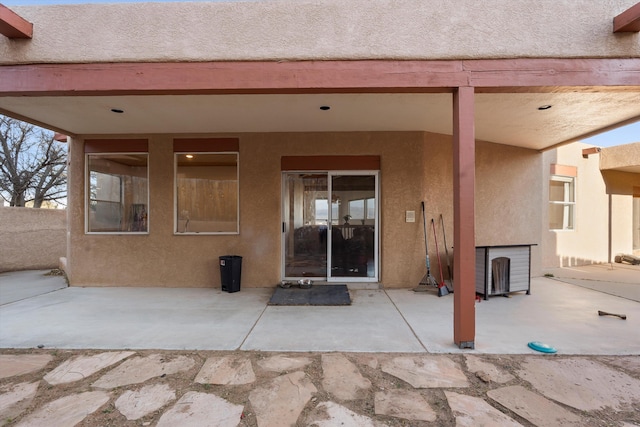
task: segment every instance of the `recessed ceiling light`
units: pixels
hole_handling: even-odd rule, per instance
[[[124,110],[116,108],[112,108],[110,111],[114,113],[116,113],[120,114],[124,113]]]
[[[329,106],[323,105],[325,106],[320,106],[320,110],[321,110],[325,111],[330,110],[331,107]]]
[[[543,105],[539,107],[538,106],[538,110],[547,110],[553,107],[551,106],[553,105],[550,105],[546,104],[548,105]]]
[[[192,159],[194,156],[191,154],[186,154],[185,157],[189,159]]]

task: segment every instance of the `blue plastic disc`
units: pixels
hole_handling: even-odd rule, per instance
[[[533,341],[534,342],[529,342],[528,345],[531,349],[541,352],[546,353],[556,353],[557,349],[541,342]]]

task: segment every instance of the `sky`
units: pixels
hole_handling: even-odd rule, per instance
[[[625,126],[588,138],[582,140],[582,142],[593,145],[603,147],[607,147],[619,145],[636,142],[640,142],[640,121],[639,121],[632,124]]]

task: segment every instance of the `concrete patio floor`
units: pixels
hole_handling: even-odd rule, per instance
[[[640,304],[637,297],[640,268],[596,267],[555,270],[553,278],[533,278],[531,294],[517,293],[476,303],[476,350],[458,350],[452,342],[453,295],[438,298],[436,294],[416,293],[408,289],[350,291],[354,304],[340,307],[294,307],[266,305],[274,289],[245,289],[229,295],[216,289],[66,287],[65,278],[34,271],[0,274],[0,425],[61,427],[84,426],[279,427],[283,425],[332,426],[537,426],[640,426],[640,338]],[[533,339],[558,347],[558,355],[536,353],[525,345]],[[627,314],[627,319],[598,316],[598,310]]]
[[[407,289],[369,290],[351,290],[353,305],[344,307],[288,307],[266,305],[273,290],[243,287],[240,292],[231,294],[215,289],[168,288],[99,288],[67,287],[61,276],[43,276],[44,272],[16,272],[0,274],[0,348],[32,348],[36,347],[72,349],[250,350],[299,352],[312,351],[428,353],[535,354],[527,345],[528,341],[540,341],[556,347],[560,354],[609,355],[640,355],[640,267],[619,264],[553,270],[553,277],[532,278],[531,295],[516,292],[508,298],[498,296],[476,303],[476,349],[460,350],[453,344],[453,294],[440,298],[430,293],[417,293]],[[624,314],[628,319],[598,315],[598,310]]]

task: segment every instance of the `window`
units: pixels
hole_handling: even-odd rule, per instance
[[[575,192],[575,177],[561,176],[552,176],[550,180],[549,189],[549,228],[552,230],[574,230]]]
[[[357,220],[361,220],[364,225],[365,220],[371,220],[375,219],[375,198],[369,198],[365,199],[358,199],[349,201],[349,214],[352,219]]]
[[[175,153],[176,171],[176,233],[206,233],[237,234],[239,229],[238,220],[239,200],[238,153],[192,152]]]
[[[94,154],[86,154],[87,176],[87,183],[86,232],[91,233],[146,233],[148,229],[148,184],[147,153],[108,153]]]

